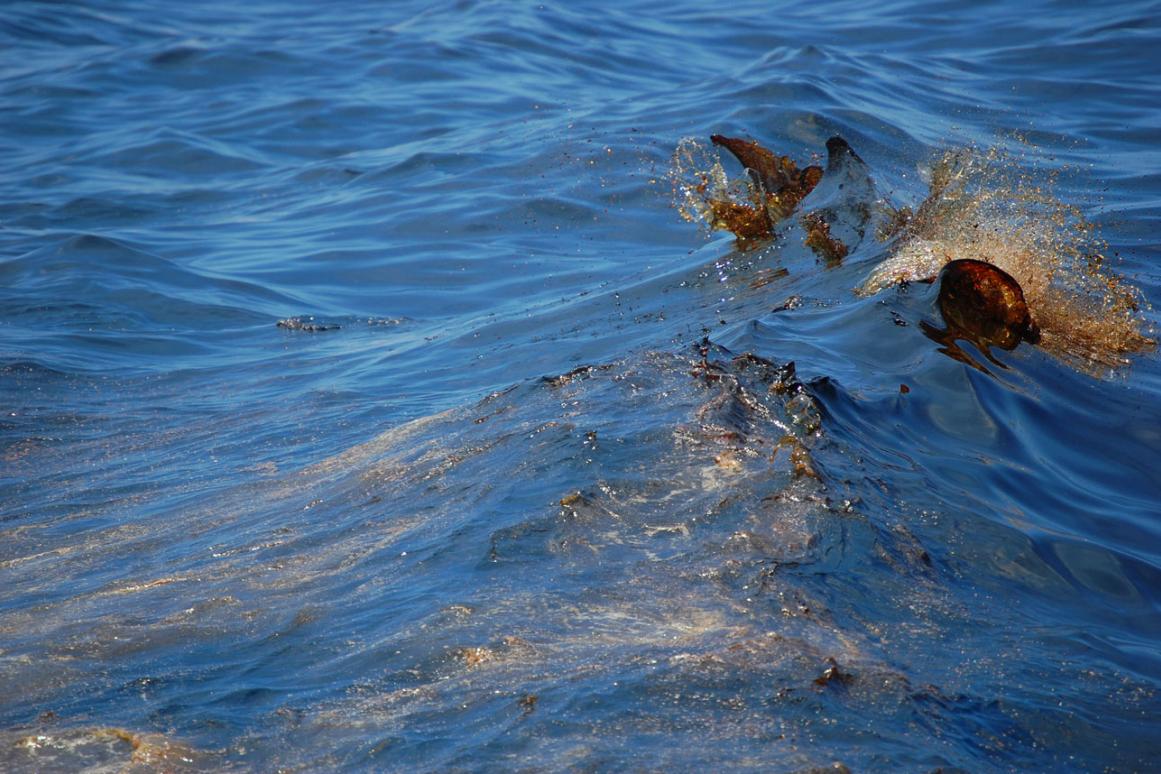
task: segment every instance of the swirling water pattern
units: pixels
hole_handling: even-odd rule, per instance
[[[928,285],[859,298],[852,291],[890,249],[867,238],[839,266],[825,267],[792,239],[740,253],[728,238],[710,240],[676,215],[666,172],[682,137],[751,136],[804,161],[838,133],[866,160],[879,191],[914,206],[927,190],[919,170],[949,146],[1001,147],[1098,227],[1103,251],[1154,305],[1161,299],[1161,156],[1158,151],[1161,9],[1155,3],[826,3],[712,8],[702,3],[191,3],[115,0],[82,5],[18,1],[0,14],[0,309],[0,769],[34,771],[129,766],[191,770],[743,768],[792,771],[843,764],[854,770],[1148,770],[1161,752],[1154,730],[1161,707],[1161,366],[1146,352],[1126,371],[1097,378],[1025,345],[989,376],[942,355],[917,325],[938,315]]]

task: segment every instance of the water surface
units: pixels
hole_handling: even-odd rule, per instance
[[[674,198],[673,154],[685,138],[749,136],[806,164],[841,134],[867,165],[875,204],[917,207],[929,191],[930,172],[947,151],[966,148],[997,161],[970,181],[1003,205],[1036,190],[1068,212],[1039,242],[1102,253],[1108,270],[1139,291],[1138,329],[1152,337],[1161,290],[1161,157],[1157,149],[1161,20],[1156,3],[909,3],[709,8],[700,3],[347,3],[315,9],[281,1],[177,5],[117,0],[78,7],[38,1],[9,4],[0,23],[0,402],[0,763],[5,770],[361,770],[710,768],[995,771],[1148,769],[1161,751],[1154,731],[1161,707],[1161,367],[1151,351],[1086,362],[1046,346],[1002,351],[988,374],[944,355],[919,324],[940,322],[931,284],[854,293],[900,245],[865,234],[841,263],[818,260],[791,222],[777,239],[747,251],[682,219]],[[1028,209],[996,206],[997,234],[1029,234]],[[807,204],[858,213],[855,191]]]

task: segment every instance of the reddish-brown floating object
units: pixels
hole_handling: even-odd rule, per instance
[[[786,186],[795,183],[799,173],[793,161],[786,157],[779,156],[756,142],[716,134],[711,136],[711,140],[714,144],[724,147],[732,153],[742,165],[756,174],[768,193],[774,193]]]
[[[808,213],[802,217],[802,223],[808,234],[803,243],[817,255],[832,266],[840,264],[849,252],[849,248],[840,240],[833,237],[830,232],[830,226],[822,216],[816,213]]]
[[[767,233],[772,228],[771,217],[775,222],[790,216],[797,207],[799,203],[821,180],[823,170],[817,166],[809,166],[801,170],[789,156],[780,156],[756,142],[715,134],[710,137],[714,144],[725,148],[747,169],[752,173],[761,186],[761,197],[756,203],[763,219],[768,220]],[[723,218],[724,225],[741,237],[750,235],[741,233],[732,227],[730,218]]]
[[[1033,343],[1039,341],[1039,329],[1030,314],[1020,285],[1012,276],[992,264],[977,260],[963,259],[951,261],[942,270],[938,302],[942,316],[951,330],[960,333],[985,345],[994,345],[1007,350],[1013,349],[1023,340]]]

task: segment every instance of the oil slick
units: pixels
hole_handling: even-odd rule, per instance
[[[715,213],[722,213],[715,222],[715,227],[731,230],[742,239],[770,238],[776,225],[794,212],[800,203],[817,185],[823,175],[823,170],[814,164],[800,170],[790,157],[774,154],[756,142],[716,135],[711,135],[711,143],[726,148],[743,165],[752,183],[749,206],[710,197],[709,202]],[[735,230],[735,223],[747,229],[743,234]]]
[[[935,280],[952,260],[967,259],[985,262],[1012,279],[1038,331],[1036,342],[1047,353],[1092,376],[1107,376],[1131,365],[1130,356],[1156,347],[1147,329],[1140,292],[1107,266],[1093,225],[1086,221],[1077,207],[1064,204],[1053,193],[1052,181],[1036,186],[1009,156],[997,150],[981,151],[970,148],[946,152],[931,168],[928,194],[913,213],[905,208],[898,211],[893,230],[880,236],[892,241],[890,257],[878,264],[855,292],[865,297],[901,283]],[[997,341],[966,334],[994,362],[986,348]],[[965,327],[943,316],[950,329]],[[988,314],[1003,317],[1003,309]],[[981,291],[980,304],[988,294]]]
[[[1097,377],[1119,372],[1130,365],[1132,355],[1156,348],[1147,326],[1140,292],[1109,268],[1093,226],[1082,217],[1079,208],[1063,204],[1052,194],[1052,185],[1035,185],[1005,153],[971,148],[947,151],[930,167],[928,195],[915,207],[893,207],[877,192],[865,163],[842,138],[828,140],[826,170],[810,165],[801,170],[789,157],[776,155],[756,142],[712,135],[714,145],[725,148],[746,168],[743,179],[731,179],[716,156],[695,140],[684,140],[675,152],[672,178],[678,209],[685,218],[736,234],[738,249],[750,250],[800,226],[804,243],[826,268],[835,268],[854,255],[872,229],[875,258],[886,253],[854,291],[857,297],[868,297],[902,284],[940,282],[938,306],[946,328],[923,322],[920,327],[947,355],[987,371],[955,343],[969,340],[991,362],[999,365],[990,348],[1012,350],[1021,342],[1032,343],[1076,369]]]
[[[1012,351],[1022,340],[1034,344],[1040,341],[1039,327],[1030,315],[1021,287],[1009,274],[987,262],[969,259],[949,261],[940,273],[938,307],[948,328],[941,330],[927,323],[920,323],[924,333],[945,346],[940,351],[977,368],[987,371],[956,345],[957,338],[971,340],[989,360],[1000,367],[1005,367],[991,355],[990,346]]]
[[[223,762],[219,754],[197,750],[165,735],[156,733],[141,733],[117,727],[55,727],[56,718],[49,713],[49,717],[41,716],[43,726],[34,732],[7,732],[0,736],[0,764],[5,770],[36,771],[103,771],[184,772],[220,770]]]

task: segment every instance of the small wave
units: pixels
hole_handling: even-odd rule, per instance
[[[135,370],[164,368],[166,358],[186,358],[225,352],[221,334],[265,325],[271,312],[291,306],[292,300],[262,286],[191,270],[163,257],[120,240],[93,234],[72,234],[54,243],[0,264],[0,280],[6,288],[19,288],[19,293],[0,291],[8,310],[8,322],[37,353],[37,362],[67,370],[118,365]]]
[[[126,143],[112,152],[101,152],[85,159],[90,163],[121,168],[148,177],[176,176],[188,180],[204,179],[208,177],[219,178],[246,173],[252,173],[264,167],[264,162],[254,158],[252,152],[188,132],[181,132],[170,129],[161,129],[145,142]]]
[[[192,42],[187,42],[170,47],[151,56],[149,60],[151,64],[162,66],[184,65],[193,60],[204,55],[208,50],[206,46]]]

